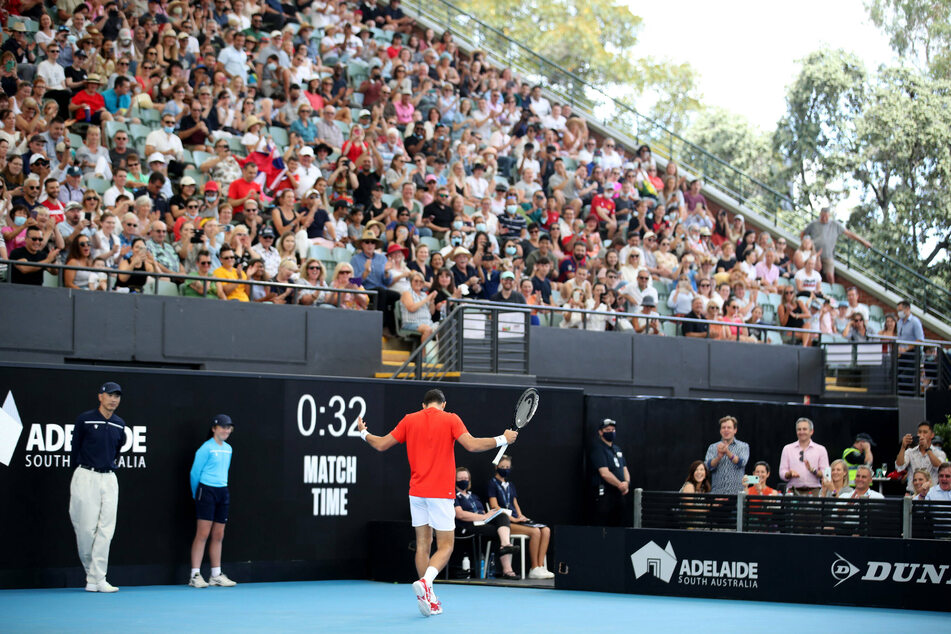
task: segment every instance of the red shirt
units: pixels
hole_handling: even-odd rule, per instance
[[[390,45],[386,50],[387,54],[390,59],[394,59],[399,56],[402,46],[396,46]]]
[[[390,434],[399,442],[406,444],[411,471],[409,494],[416,497],[454,499],[455,495],[455,477],[454,444],[457,439],[468,432],[463,422],[458,415],[446,412],[433,407],[429,407],[405,416]]]
[[[591,206],[592,212],[596,208],[600,208],[606,211],[604,215],[605,219],[610,218],[615,215],[615,208],[616,206],[613,200],[605,196],[597,195],[592,198]],[[599,213],[598,217],[601,219],[602,217]]]
[[[228,197],[232,199],[240,199],[245,197],[252,189],[260,193],[262,189],[260,184],[254,181],[248,182],[242,177],[230,184],[228,192]],[[243,212],[244,204],[233,206],[233,212],[236,214]]]
[[[71,103],[82,106],[83,105],[88,105],[92,113],[94,113],[105,108],[105,104],[103,96],[100,93],[96,92],[90,95],[86,90],[82,90],[71,99]]]
[[[65,205],[58,200],[51,199],[47,198],[42,204],[50,210],[50,217],[55,224],[65,221]]]

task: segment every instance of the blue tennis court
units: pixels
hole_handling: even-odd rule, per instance
[[[427,618],[420,616],[411,586],[361,581],[322,581],[310,582],[241,584],[234,588],[195,589],[184,586],[126,587],[111,595],[87,593],[79,589],[11,590],[0,592],[0,628],[5,632],[89,632],[93,631],[160,632],[178,631],[255,632],[341,631],[348,632],[492,631],[496,629],[555,632],[705,631],[735,633],[738,628],[745,631],[802,632],[804,623],[817,632],[840,631],[882,632],[909,631],[946,631],[949,616],[943,613],[879,609],[711,600],[451,584],[436,584],[436,590],[444,605],[444,614]]]

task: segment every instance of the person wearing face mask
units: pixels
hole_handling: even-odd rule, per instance
[[[524,214],[520,209],[519,205],[508,199],[506,202],[505,212],[499,218],[499,236],[503,238],[512,238],[521,240],[527,236],[527,220]]]
[[[925,339],[922,323],[919,318],[912,314],[910,300],[904,299],[897,304],[898,311],[897,336],[899,341],[920,341]],[[919,362],[915,357],[915,351],[913,346],[905,345],[899,345],[898,375],[897,379],[900,393],[911,390],[917,393],[915,375],[918,371],[917,367]]]
[[[527,575],[531,579],[551,579],[555,576],[544,566],[551,534],[550,527],[536,523],[524,515],[520,506],[515,486],[510,480],[512,458],[506,454],[499,462],[495,475],[489,482],[487,493],[490,509],[503,508],[511,511],[510,528],[511,533],[517,535],[527,535],[529,539],[530,561],[531,568]]]
[[[456,534],[462,538],[476,533],[487,539],[498,539],[500,544],[499,559],[502,569],[501,578],[518,580],[519,576],[511,569],[512,555],[515,549],[510,543],[511,526],[509,513],[499,513],[493,517],[494,511],[487,511],[481,499],[471,491],[471,474],[467,468],[461,466],[456,469],[455,517],[457,521]],[[476,521],[484,523],[475,526]]]
[[[625,497],[630,491],[630,475],[621,449],[615,444],[616,434],[616,421],[606,418],[601,421],[598,430],[598,439],[594,444],[590,452],[590,462],[593,468],[592,483],[594,487],[594,514],[595,526],[624,526],[629,524],[629,517],[625,513]]]

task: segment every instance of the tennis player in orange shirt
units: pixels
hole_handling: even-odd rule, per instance
[[[416,532],[416,566],[420,579],[413,584],[420,612],[425,616],[442,613],[442,607],[432,588],[433,580],[448,562],[453,549],[455,523],[454,519],[455,475],[454,444],[457,440],[468,452],[481,452],[516,442],[517,432],[509,430],[493,438],[472,436],[459,416],[445,411],[446,403],[445,395],[438,388],[426,391],[420,411],[406,415],[390,433],[384,436],[370,435],[362,418],[358,422],[361,438],[378,451],[388,450],[398,443],[406,444],[411,471],[409,498],[412,522]],[[437,550],[430,558],[433,530],[436,534]]]

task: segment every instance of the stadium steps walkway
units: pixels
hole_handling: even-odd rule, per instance
[[[383,348],[381,354],[381,368],[374,374],[374,378],[380,378],[387,379],[391,378],[410,379],[415,378],[415,363],[410,363],[405,370],[394,377],[394,373],[398,370],[409,357],[411,351],[405,347],[409,344],[395,338],[383,339]],[[439,363],[422,363],[422,379],[459,379],[460,372],[442,372],[443,365]]]

